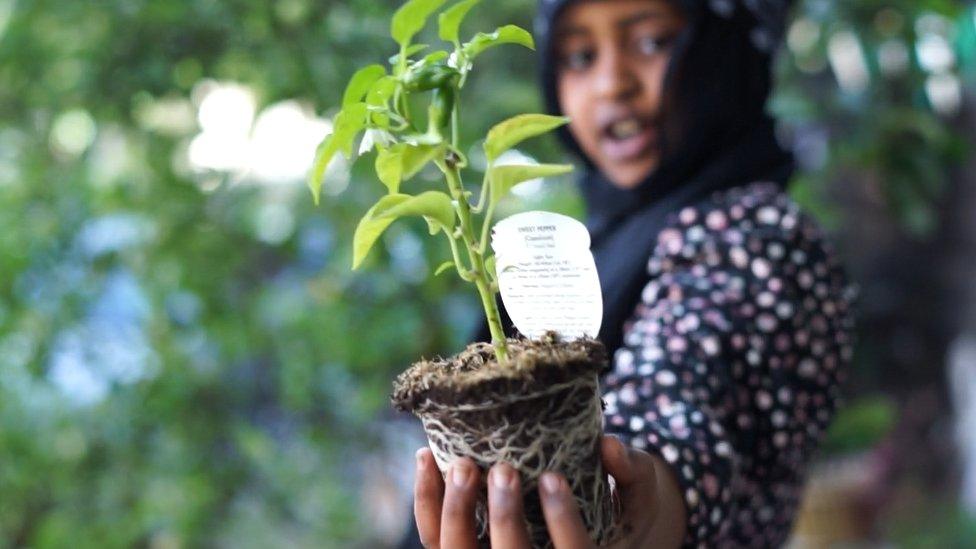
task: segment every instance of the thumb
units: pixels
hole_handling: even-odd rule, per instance
[[[651,455],[646,452],[626,446],[620,439],[614,436],[605,435],[602,441],[601,450],[604,466],[615,481],[616,487],[625,516],[639,512],[646,517],[649,511],[651,520],[656,516],[658,507],[657,496],[657,480],[654,461]]]
[[[604,466],[607,470],[614,478],[618,486],[634,483],[637,472],[631,460],[627,446],[622,441],[619,437],[612,435],[604,435],[602,440],[601,451]]]

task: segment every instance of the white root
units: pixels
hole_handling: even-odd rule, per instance
[[[611,497],[609,481],[600,456],[600,438],[602,431],[602,410],[596,374],[587,373],[568,381],[521,393],[485,394],[481,403],[456,405],[443,405],[429,401],[423,403],[419,415],[424,425],[435,459],[443,472],[455,458],[470,457],[485,471],[493,464],[504,460],[520,472],[527,522],[534,548],[552,548],[536,494],[539,476],[546,470],[557,471],[565,476],[576,498],[593,541],[602,545],[614,538],[619,511]],[[487,512],[483,494],[478,506],[479,538],[486,544],[488,537]]]

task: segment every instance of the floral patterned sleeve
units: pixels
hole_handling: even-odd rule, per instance
[[[659,454],[672,468],[681,487],[687,511],[685,547],[778,546],[786,542],[802,491],[805,467],[834,414],[851,352],[850,292],[842,272],[815,224],[773,185],[755,183],[682,210],[661,234],[647,266],[651,276],[633,318],[626,324],[624,344],[614,355],[613,369],[604,379],[606,431],[641,449]]]

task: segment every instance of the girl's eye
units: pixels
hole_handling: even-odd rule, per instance
[[[593,51],[581,49],[579,50],[571,51],[563,56],[563,65],[570,70],[581,70],[586,68],[592,61],[594,56]]]
[[[653,55],[659,53],[667,47],[669,40],[646,35],[639,38],[637,42],[637,50],[643,55]]]

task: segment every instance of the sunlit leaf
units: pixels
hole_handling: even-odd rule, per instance
[[[387,109],[389,99],[394,95],[398,83],[396,78],[387,74],[374,82],[366,94],[365,103],[374,110],[381,109]],[[373,123],[385,129],[389,129],[390,117],[384,112],[372,112],[370,116]]]
[[[404,144],[400,143],[392,146],[387,149],[378,152],[375,162],[375,169],[380,180],[388,188],[389,194],[397,193],[402,179],[402,156]]]
[[[491,167],[489,174],[489,180],[491,187],[491,203],[496,203],[502,198],[507,195],[512,188],[520,183],[534,179],[554,176],[564,174],[573,170],[572,164],[534,164],[532,165],[505,165]]]
[[[479,33],[463,46],[463,50],[465,55],[468,59],[472,59],[488,48],[504,44],[519,44],[531,49],[535,50],[534,41],[531,34],[527,31],[515,25],[506,25],[498,29],[491,33]]]
[[[372,85],[366,96],[365,103],[370,106],[385,106],[390,97],[394,94],[397,85],[397,81],[395,77],[387,75],[376,80]]]
[[[342,105],[344,108],[356,102],[360,102],[369,91],[375,82],[386,74],[386,70],[382,65],[374,64],[362,68],[356,72],[350,80],[343,96]]]
[[[356,136],[365,126],[368,108],[365,103],[358,102],[350,105],[338,113],[334,120],[332,133],[326,137],[317,149],[313,165],[308,174],[307,183],[313,194],[314,202],[318,204],[324,174],[331,160],[337,152],[342,152],[348,160],[352,158],[352,147]]]
[[[333,135],[335,136],[337,149],[345,155],[347,159],[351,159],[353,142],[360,131],[365,127],[368,108],[366,104],[361,102],[352,104],[345,108],[336,116]]]
[[[396,42],[402,45],[408,44],[417,33],[423,29],[429,16],[444,4],[445,0],[409,0],[395,12],[391,24],[391,35]]]
[[[427,224],[428,228],[428,232],[432,237],[438,233],[445,228],[436,220],[432,218],[425,216],[424,219]]]
[[[317,148],[312,166],[308,173],[307,184],[313,195],[314,203],[318,206],[322,183],[322,179],[330,161],[337,151],[336,143],[334,133],[328,135],[320,144]]]
[[[385,150],[381,150],[377,156],[375,164],[376,171],[380,179],[392,194],[399,192],[400,183],[404,180],[409,179],[418,173],[423,167],[443,153],[446,148],[442,145],[412,145],[408,143],[398,143]]]
[[[370,119],[371,123],[385,130],[390,129],[390,118],[386,113],[382,112],[372,112],[370,115]]]
[[[569,122],[568,117],[539,114],[522,114],[508,119],[491,128],[485,140],[484,148],[489,163],[501,154],[522,141],[548,132]]]
[[[421,216],[435,221],[449,230],[454,227],[455,215],[451,199],[447,194],[436,191],[428,191],[415,196],[403,194],[389,194],[381,198],[366,214],[360,221],[354,234],[353,249],[353,269],[357,269],[377,240],[392,222],[401,217],[408,216]]]
[[[377,214],[389,208],[394,204],[402,202],[408,199],[409,195],[391,194],[383,197],[365,214],[358,224],[354,234],[353,243],[353,269],[357,269],[377,240],[396,218],[377,218]]]
[[[402,160],[402,171],[403,179],[409,179],[418,173],[428,163],[436,158],[444,152],[445,148],[441,143],[436,145],[430,145],[408,146],[404,149]]]
[[[432,218],[448,229],[453,229],[455,222],[455,213],[450,196],[443,192],[437,191],[427,191],[415,196],[406,195],[409,199],[394,205],[377,215],[381,217],[391,217],[396,218],[406,216],[422,216]]]
[[[449,53],[444,50],[439,50],[426,55],[423,59],[419,60],[422,65],[431,65],[449,57]]]
[[[443,40],[449,42],[458,42],[459,27],[470,9],[481,0],[464,0],[455,4],[440,14],[438,19],[439,31],[439,37]]]

